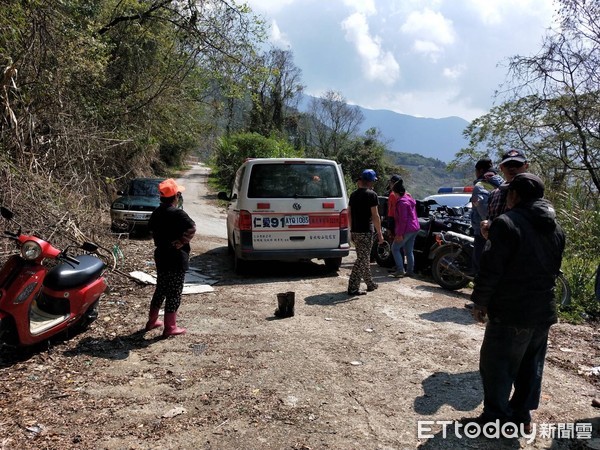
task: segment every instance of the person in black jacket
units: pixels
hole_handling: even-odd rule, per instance
[[[482,254],[480,270],[475,279],[471,298],[475,304],[472,313],[476,320],[483,321],[488,320],[480,352],[480,372],[484,389],[484,405],[482,415],[475,419],[463,419],[464,422],[489,423],[498,420],[503,423],[523,424],[525,430],[530,429],[531,416],[530,411],[538,408],[541,391],[542,374],[550,326],[558,321],[554,294],[555,281],[560,269],[565,243],[564,233],[557,223],[554,209],[550,202],[544,199],[544,185],[541,179],[530,173],[522,173],[515,176],[508,187],[507,202],[508,210],[493,221],[489,230],[489,239]]]
[[[172,178],[159,183],[160,205],[152,214],[149,220],[149,228],[152,233],[155,246],[154,258],[157,271],[157,285],[151,301],[149,319],[145,327],[147,331],[163,326],[163,322],[159,321],[158,317],[161,305],[165,300],[165,308],[163,337],[174,335],[184,334],[187,330],[176,325],[177,312],[180,305],[185,275],[188,265],[190,249],[189,243],[195,234],[196,228],[194,222],[183,209],[178,208],[179,194],[184,190],[184,186],[179,186]]]

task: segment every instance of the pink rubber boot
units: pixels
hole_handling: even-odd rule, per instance
[[[163,322],[159,320],[158,319],[159,313],[159,309],[157,308],[151,308],[150,310],[148,323],[146,323],[145,330],[148,331],[163,326]]]
[[[176,312],[172,313],[165,313],[164,318],[164,325],[163,337],[169,337],[169,336],[185,334],[187,330],[184,328],[178,327],[176,323],[176,319],[177,313]]]

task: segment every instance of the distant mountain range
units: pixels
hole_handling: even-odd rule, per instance
[[[375,127],[379,129],[384,137],[392,141],[389,145],[390,150],[397,152],[414,153],[424,156],[438,159],[447,163],[453,159],[458,151],[467,146],[468,142],[462,135],[463,130],[470,124],[467,120],[457,117],[449,117],[440,119],[422,118],[397,113],[387,110],[371,110],[360,107],[365,119],[360,128],[362,132],[370,128]]]
[[[363,132],[374,127],[380,130],[384,139],[391,141],[388,148],[395,152],[414,153],[424,156],[438,159],[446,163],[450,162],[459,150],[467,146],[468,142],[462,135],[463,130],[469,125],[468,121],[459,117],[450,117],[439,119],[415,117],[386,110],[372,110],[358,106],[365,118],[364,122],[360,125],[360,131]],[[299,107],[303,111],[307,111],[311,96],[304,95]]]

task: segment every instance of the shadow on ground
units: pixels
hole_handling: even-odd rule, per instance
[[[152,344],[162,340],[162,335],[159,334],[150,338],[145,338],[146,332],[143,330],[139,330],[124,336],[117,336],[110,339],[86,338],[82,339],[74,348],[64,352],[64,356],[74,356],[84,354],[96,357],[113,360],[124,360],[128,358],[131,351],[138,349],[145,348]]]
[[[440,323],[447,322],[452,322],[463,325],[471,325],[476,323],[469,310],[463,307],[446,307],[430,312],[424,313],[419,315],[420,318],[434,322]]]
[[[328,269],[322,261],[316,260],[295,262],[283,261],[253,261],[245,266],[244,274],[235,274],[233,266],[233,258],[228,254],[227,247],[218,247],[202,254],[193,256],[190,260],[190,265],[201,269],[203,273],[219,280],[217,285],[260,284],[290,280],[320,279],[326,277],[337,277],[339,273]]]
[[[450,405],[454,410],[465,411],[474,411],[482,401],[483,397],[483,390],[479,373],[477,370],[470,372],[452,374],[445,372],[436,372],[432,374],[423,381],[423,395],[415,399],[414,406],[415,411],[422,415],[433,415],[444,405]],[[462,395],[456,395],[459,391]]]

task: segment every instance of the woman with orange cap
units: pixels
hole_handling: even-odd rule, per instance
[[[184,334],[187,329],[178,327],[176,323],[177,311],[180,305],[185,275],[188,265],[190,249],[189,243],[193,237],[196,230],[195,223],[184,210],[177,207],[179,200],[178,196],[185,188],[177,184],[174,179],[167,179],[159,184],[160,200],[160,205],[152,214],[149,220],[149,226],[156,248],[154,254],[157,272],[157,285],[151,301],[149,319],[145,327],[147,331],[163,326],[163,322],[157,320],[163,301],[165,302],[164,326],[163,337],[174,335]]]

